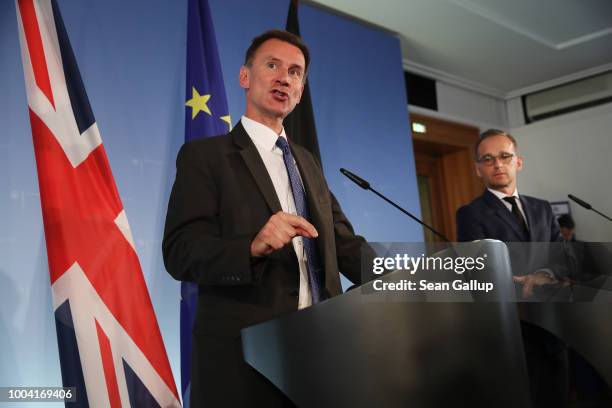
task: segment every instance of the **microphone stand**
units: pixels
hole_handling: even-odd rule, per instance
[[[353,173],[341,167],[340,172],[363,189],[372,191],[372,192],[415,221],[420,224],[445,241],[445,242],[450,243],[451,241],[445,236],[426,224],[406,210],[388,198],[371,187],[369,183],[365,180]]]
[[[604,218],[612,222],[612,218],[611,218],[595,209],[588,203],[577,197],[571,194],[567,194],[570,199],[578,204],[588,210],[591,210],[598,214]]]

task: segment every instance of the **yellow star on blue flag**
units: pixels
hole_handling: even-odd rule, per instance
[[[192,98],[186,101],[186,106],[192,107],[192,121],[200,111],[203,111],[210,115],[212,115],[210,110],[207,104],[208,100],[212,97],[208,94],[202,95],[201,96],[195,87],[192,87]]]
[[[231,119],[230,115],[224,115],[226,116],[221,116],[220,119],[228,124],[229,130],[233,129],[232,128]]]

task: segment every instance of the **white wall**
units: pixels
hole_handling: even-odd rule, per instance
[[[508,128],[517,128],[525,125],[525,121],[523,109],[522,98],[518,96],[506,100],[507,113],[508,119]]]
[[[567,194],[570,193],[583,199],[605,214],[612,217],[612,103],[556,117],[512,129],[511,133],[516,137],[520,151],[525,157],[525,166],[519,178],[519,192],[552,201],[568,201]],[[612,223],[572,202],[571,207],[572,214],[576,222],[576,234],[579,239],[590,241],[612,242]]]
[[[415,113],[462,124],[473,126],[483,131],[490,128],[504,129],[508,129],[507,112],[504,100],[500,98],[492,96],[460,86],[447,83],[440,80],[436,80],[436,90],[438,106],[438,110],[436,111],[413,105],[409,105],[408,109],[410,113]]]
[[[438,111],[443,114],[466,119],[473,123],[476,123],[481,130],[489,128],[506,128],[508,124],[506,106],[503,99],[487,95],[440,81],[436,81],[436,87],[438,106]]]

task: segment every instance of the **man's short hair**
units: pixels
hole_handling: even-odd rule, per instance
[[[481,133],[477,142],[474,149],[475,159],[477,160],[479,159],[478,152],[479,147],[482,142],[486,139],[490,137],[497,136],[504,136],[508,138],[512,143],[516,151],[518,152],[518,147],[515,138],[508,133],[501,130],[495,129],[489,129]]]
[[[244,66],[251,66],[255,54],[258,48],[265,42],[271,39],[277,39],[295,46],[302,52],[305,60],[305,72],[306,74],[310,61],[310,57],[308,48],[301,38],[289,32],[281,30],[274,29],[265,32],[253,39],[251,44],[246,52]]]
[[[575,227],[575,223],[571,215],[569,214],[564,214],[560,216],[559,215],[558,221],[559,225],[563,228],[574,229]]]

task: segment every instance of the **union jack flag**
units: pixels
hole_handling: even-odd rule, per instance
[[[63,382],[65,387],[76,387],[77,406],[108,407],[178,407],[180,403],[169,363],[126,217],[68,37],[56,0],[16,0],[22,57],[38,176]]]

